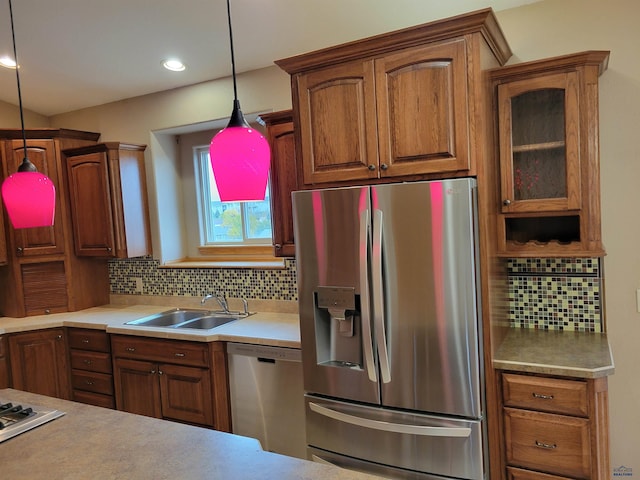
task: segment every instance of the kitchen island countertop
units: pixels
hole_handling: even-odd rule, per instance
[[[364,480],[378,478],[372,476],[317,463],[263,451],[258,440],[221,432],[43,396],[10,389],[0,390],[0,399],[58,409],[65,412],[63,416],[8,440],[0,444],[0,463],[3,478],[18,480],[42,480],[129,479],[144,480],[183,479],[187,480],[210,479],[278,479]]]

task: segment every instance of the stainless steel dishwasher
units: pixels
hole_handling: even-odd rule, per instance
[[[306,458],[305,414],[301,354],[300,349],[235,343],[227,343],[229,370],[229,377],[233,433],[258,439],[265,450],[300,458]]]

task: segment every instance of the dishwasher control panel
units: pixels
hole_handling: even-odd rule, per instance
[[[227,353],[230,355],[239,355],[276,360],[297,362],[301,362],[301,353],[300,349],[292,348],[247,344],[229,342],[231,343],[227,343]]]

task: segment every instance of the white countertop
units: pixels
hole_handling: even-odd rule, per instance
[[[0,335],[63,326],[68,327],[87,328],[104,330],[108,333],[133,335],[160,338],[177,339],[205,342],[218,341],[226,341],[294,348],[300,348],[299,317],[295,313],[258,312],[248,317],[231,322],[211,330],[182,329],[125,325],[127,322],[174,308],[170,305],[123,305],[116,304],[90,308],[86,310],[20,318],[0,317]]]

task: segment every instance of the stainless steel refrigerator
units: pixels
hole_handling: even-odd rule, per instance
[[[477,259],[476,184],[473,178],[455,179],[293,192],[293,204],[306,412],[306,427],[309,458],[393,478],[440,479],[485,479],[487,467],[483,413],[483,377]]]

